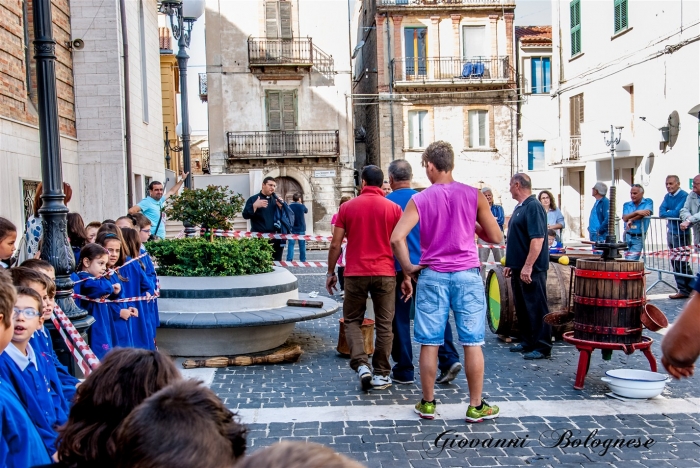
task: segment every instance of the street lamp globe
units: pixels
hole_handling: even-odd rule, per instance
[[[176,129],[176,134],[178,138],[182,138],[182,124],[181,122],[177,124]]]
[[[205,0],[183,0],[182,5],[183,3],[182,15],[185,20],[194,21],[201,17],[204,12],[205,8]]]

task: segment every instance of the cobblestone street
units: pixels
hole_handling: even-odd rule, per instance
[[[669,384],[661,398],[648,401],[623,402],[605,396],[608,387],[600,380],[606,370],[618,368],[648,369],[648,363],[642,354],[637,352],[629,356],[616,351],[609,362],[602,360],[600,352],[594,352],[584,391],[576,391],[572,387],[579,356],[574,347],[562,342],[556,342],[551,359],[527,363],[488,331],[484,349],[486,365],[484,394],[488,401],[500,405],[502,416],[494,421],[469,425],[461,419],[468,405],[466,380],[463,371],[452,384],[435,386],[439,417],[432,421],[420,420],[411,408],[421,397],[420,383],[393,386],[385,390],[361,392],[355,373],[349,369],[348,362],[335,351],[338,335],[340,313],[323,319],[298,323],[289,341],[301,345],[305,353],[298,363],[217,369],[211,386],[230,408],[237,410],[250,429],[249,444],[251,452],[283,439],[304,440],[328,445],[370,466],[563,466],[700,466],[700,390],[693,379]],[[294,268],[292,272],[298,275],[300,292],[318,291],[325,296],[323,270]],[[681,310],[684,301],[654,300],[672,322]],[[606,439],[636,440],[623,448],[603,449]],[[652,349],[658,361],[661,335],[645,331],[655,342]],[[309,260],[325,260],[326,252],[309,252]],[[658,298],[668,290],[658,286],[652,292]],[[414,346],[414,361],[416,365],[419,348]]]

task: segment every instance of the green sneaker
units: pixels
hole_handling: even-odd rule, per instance
[[[421,418],[426,419],[434,419],[435,414],[436,404],[427,402],[423,404],[422,400],[415,405],[414,410]]]
[[[498,406],[491,406],[487,404],[483,399],[481,402],[482,406],[482,410],[477,410],[477,408],[470,405],[466,413],[465,420],[471,423],[476,423],[481,422],[485,420],[497,418],[499,415],[499,410]]]

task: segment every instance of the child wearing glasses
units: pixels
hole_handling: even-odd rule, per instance
[[[64,397],[60,391],[53,388],[47,375],[47,367],[51,362],[36,354],[29,342],[32,336],[43,324],[43,296],[33,288],[26,286],[16,286],[17,294],[13,317],[13,333],[10,344],[0,356],[0,379],[7,382],[13,387],[43,441],[46,451],[51,454],[56,454],[56,428],[65,423],[67,418],[62,401]],[[42,288],[45,294],[46,287],[36,281],[31,281]]]
[[[25,407],[20,400],[10,381],[0,376],[0,445],[5,449],[0,451],[0,466],[32,466],[49,463],[50,455],[34,424],[30,418]],[[9,346],[14,333],[14,329],[12,317],[18,299],[14,287],[8,274],[0,270],[0,355],[4,355],[4,350]],[[19,307],[23,306],[19,302]],[[38,304],[34,304],[35,309]]]

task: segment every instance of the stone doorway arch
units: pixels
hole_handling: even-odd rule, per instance
[[[277,183],[277,187],[276,191],[277,195],[288,203],[292,203],[294,194],[297,193],[301,194],[303,201],[305,197],[304,191],[298,181],[291,177],[284,176],[280,176],[274,179]]]

